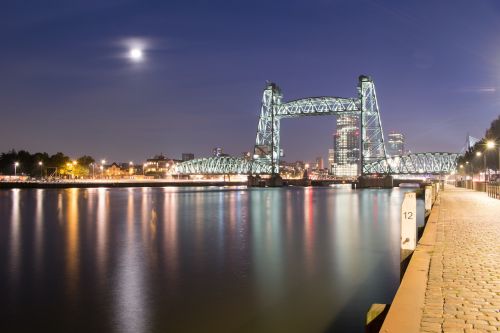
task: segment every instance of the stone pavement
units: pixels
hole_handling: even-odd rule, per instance
[[[446,186],[445,191],[441,193],[436,228],[436,236],[433,250],[430,255],[430,265],[420,326],[420,332],[500,332],[500,200],[487,197],[485,193]]]

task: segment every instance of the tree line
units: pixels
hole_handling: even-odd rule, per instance
[[[14,167],[18,175],[25,175],[33,177],[48,176],[60,176],[83,177],[88,176],[90,171],[90,165],[95,162],[93,157],[85,155],[73,160],[68,156],[61,152],[51,155],[45,152],[38,152],[33,154],[24,150],[17,151],[11,150],[0,154],[0,174],[6,175],[10,175],[14,174]],[[15,168],[15,163],[19,164]]]

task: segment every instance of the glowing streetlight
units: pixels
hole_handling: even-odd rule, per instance
[[[100,171],[101,169],[101,177],[104,178],[104,166],[106,162],[105,158],[104,160],[103,158],[101,161]]]
[[[478,157],[483,156],[483,164],[485,183],[486,181],[486,154],[481,153],[483,152],[478,151],[477,153],[476,151],[476,156]]]
[[[38,164],[40,167],[40,178],[43,178],[43,169],[42,165],[43,167],[43,162],[41,161],[39,161]]]
[[[17,167],[19,166],[19,162],[15,162],[14,164],[14,168],[15,174],[13,175],[17,176]]]
[[[488,140],[486,143],[486,149],[491,149],[495,148],[496,145],[494,141],[492,140]],[[486,161],[486,150],[485,152],[484,156],[485,164],[485,169],[487,168]],[[488,167],[488,180],[490,180],[490,171]],[[500,150],[499,152],[499,158],[500,156]],[[486,173],[485,174],[486,176]]]

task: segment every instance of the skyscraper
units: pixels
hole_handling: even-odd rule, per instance
[[[329,173],[333,173],[334,157],[334,149],[328,149],[328,171]]]
[[[387,155],[392,156],[400,155],[404,155],[405,151],[404,142],[405,144],[405,139],[403,134],[393,131],[392,131],[388,134],[387,147]]]
[[[354,177],[359,175],[361,170],[360,165],[360,141],[359,116],[351,115],[339,115],[336,122],[337,126],[335,135],[334,136],[334,154],[333,173],[335,176],[346,177]]]

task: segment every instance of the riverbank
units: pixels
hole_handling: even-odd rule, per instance
[[[126,180],[102,180],[94,181],[90,180],[88,181],[71,181],[49,182],[0,182],[0,189],[35,189],[39,188],[44,189],[56,188],[54,189],[69,188],[91,188],[104,187],[109,188],[132,187],[184,187],[233,186],[246,186],[248,182],[236,181],[184,181],[180,180],[176,181],[154,180],[140,180],[136,181]]]
[[[500,201],[489,197],[484,193],[451,187],[447,187],[433,208],[425,229],[423,236],[420,240],[382,327],[381,332],[478,332],[497,331],[500,326],[500,247],[498,240],[500,236]]]

